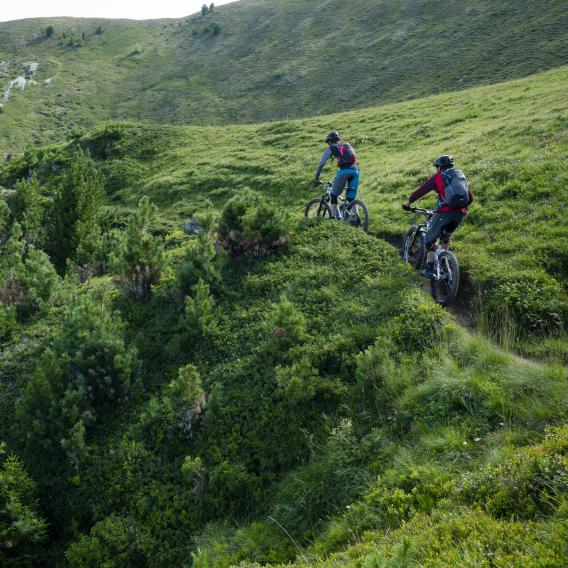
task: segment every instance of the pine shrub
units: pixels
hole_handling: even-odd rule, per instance
[[[288,220],[285,214],[274,204],[265,197],[250,191],[243,191],[236,195],[227,202],[222,212],[218,229],[218,239],[222,246],[232,254],[258,255],[265,254],[283,247],[289,240]]]
[[[0,565],[10,568],[33,566],[40,562],[41,550],[39,546],[45,539],[47,535],[47,525],[44,519],[40,517],[37,511],[38,505],[36,485],[26,472],[19,458],[13,454],[2,460],[3,444],[0,444],[0,462],[3,462],[0,468]]]
[[[159,282],[164,264],[164,252],[162,238],[154,237],[150,231],[150,226],[157,212],[156,206],[152,204],[147,196],[140,200],[137,210],[130,219],[124,232],[117,234],[115,249],[111,255],[110,260],[111,269],[119,273],[123,289],[132,297],[137,300],[144,300],[149,296],[152,285]]]

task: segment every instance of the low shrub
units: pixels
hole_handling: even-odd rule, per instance
[[[211,526],[198,540],[198,550],[193,556],[193,567],[198,568],[205,568],[213,566],[220,568],[227,568],[238,565],[241,561],[265,563],[285,563],[293,559],[296,554],[296,549],[283,528],[271,520],[255,522],[247,526],[236,529],[216,526]]]
[[[66,558],[70,566],[77,568],[89,568],[97,566],[122,567],[133,568],[147,564],[147,557],[143,550],[141,530],[134,518],[126,514],[113,514],[94,526],[89,535],[84,535],[76,542],[72,544],[66,552]]]
[[[443,328],[450,320],[446,312],[439,305],[427,300],[423,294],[418,291],[414,294],[410,294],[406,299],[401,307],[401,313],[395,317],[390,325],[390,335],[396,346],[403,351],[421,351],[436,344],[442,335]]]
[[[0,564],[6,567],[33,566],[40,561],[40,550],[38,546],[45,538],[47,525],[44,519],[37,514],[38,503],[36,493],[36,484],[28,475],[18,457],[13,454],[3,461],[4,445],[0,443],[0,462],[4,461],[0,469]]]
[[[149,296],[152,285],[159,282],[164,265],[164,247],[161,238],[153,236],[150,230],[150,225],[156,214],[157,208],[145,197],[140,200],[138,208],[130,219],[124,233],[118,233],[114,251],[110,257],[111,268],[120,273],[123,289],[136,300],[144,300]]]
[[[218,229],[218,239],[222,246],[232,254],[261,255],[283,247],[289,240],[289,233],[288,220],[286,214],[280,210],[278,206],[259,194],[249,191],[243,191],[236,195],[227,202],[222,212]]]
[[[517,275],[513,278],[507,278],[497,283],[491,290],[488,296],[486,309],[501,313],[508,310],[522,329],[528,332],[554,332],[563,329],[568,313],[568,300],[562,287],[553,277],[539,272]]]
[[[223,263],[223,257],[216,251],[213,243],[205,232],[199,234],[196,242],[191,244],[184,249],[185,253],[178,265],[176,271],[177,282],[182,296],[188,296],[200,280],[211,288],[216,293],[220,291],[221,287],[221,267]]]
[[[459,485],[458,494],[465,503],[478,505],[492,515],[503,518],[532,519],[546,516],[555,512],[568,492],[568,427],[549,430],[542,444],[527,447],[519,451],[504,463],[486,466],[480,470],[464,476]]]
[[[398,530],[385,533],[365,533],[364,540],[346,551],[332,555],[322,566],[409,567],[437,568],[441,566],[449,568],[459,568],[465,566],[499,566],[515,568],[546,566],[552,568],[565,567],[566,553],[567,524],[559,519],[545,524],[527,523],[495,519],[478,509],[459,508],[451,509],[440,507],[429,514],[419,514]]]
[[[9,306],[15,306],[20,316],[24,317],[44,306],[61,282],[47,255],[42,251],[37,249],[32,245],[26,246],[19,223],[14,223],[9,240],[0,253],[0,301]]]

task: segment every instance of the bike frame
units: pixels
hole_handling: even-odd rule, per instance
[[[428,230],[435,212],[434,210],[414,207],[416,208],[409,208],[408,211],[421,213],[427,215],[426,222],[418,224],[417,228],[417,232],[421,232],[426,233]],[[438,259],[439,253],[450,248],[444,249],[439,241],[440,237],[439,236],[436,240],[433,252],[434,254],[433,279],[437,280],[441,280],[441,273]]]
[[[331,202],[331,196],[332,182],[328,181],[321,181],[321,185],[325,185],[326,189],[325,193],[322,195],[321,200],[327,203]],[[340,220],[346,220],[345,213],[342,207],[338,207],[337,211]],[[338,202],[346,202],[345,198],[341,195],[338,196]]]

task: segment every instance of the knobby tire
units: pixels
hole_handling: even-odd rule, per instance
[[[305,218],[320,218],[331,219],[331,210],[328,204],[320,198],[314,198],[307,203],[305,208],[304,215]]]
[[[365,203],[361,200],[355,199],[347,205],[346,209],[348,213],[348,222],[353,226],[360,228],[362,228],[364,232],[368,232],[369,222],[369,214],[368,209]]]
[[[438,261],[440,268],[441,278],[438,280],[433,278],[431,281],[431,293],[434,300],[441,305],[445,306],[451,303],[456,297],[458,291],[460,274],[458,261],[454,254],[449,251],[442,251],[438,257]]]
[[[424,232],[418,229],[420,228],[416,225],[410,227],[404,236],[402,245],[401,256],[404,261],[409,263],[414,268],[418,270],[423,267],[426,257],[426,249]]]

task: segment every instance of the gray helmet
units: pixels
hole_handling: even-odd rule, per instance
[[[340,141],[340,136],[338,132],[336,131],[331,131],[327,136],[325,140],[326,143],[334,143]]]
[[[454,160],[452,156],[450,155],[443,155],[439,157],[436,160],[433,164],[435,167],[439,167],[441,168],[446,167],[450,167],[454,165]]]

